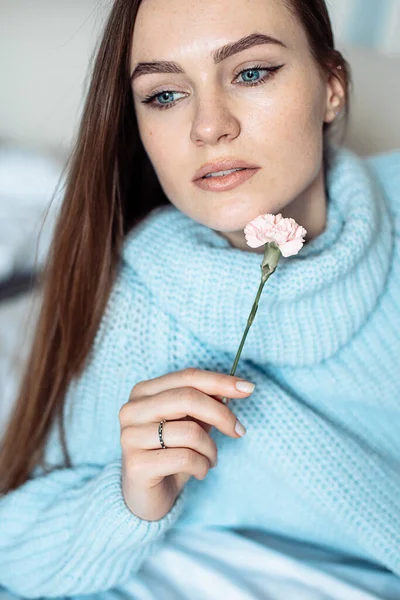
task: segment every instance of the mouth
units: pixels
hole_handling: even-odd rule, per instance
[[[225,177],[235,172],[246,170],[245,166],[240,168],[236,168],[224,171],[215,172],[207,174],[202,177],[202,179],[216,178]]]
[[[238,168],[219,172],[215,174],[208,174],[194,181],[197,186],[204,190],[211,191],[228,191],[242,184],[256,174],[261,169],[258,167],[256,168]]]
[[[230,158],[226,158],[207,163],[197,170],[192,180],[194,182],[204,177],[208,178],[213,177],[223,177],[231,172],[239,170],[259,168],[259,165],[249,163],[245,160],[232,157]]]

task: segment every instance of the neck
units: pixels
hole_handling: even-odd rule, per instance
[[[325,231],[327,220],[327,199],[323,169],[321,168],[317,176],[309,187],[292,202],[281,211],[283,218],[292,218],[307,230],[307,234],[304,246]]]

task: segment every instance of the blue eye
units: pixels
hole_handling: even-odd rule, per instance
[[[165,100],[165,96],[170,96],[174,94],[174,92],[170,91],[164,91],[149,98],[156,98],[160,99],[160,98]],[[171,102],[171,100],[167,100],[166,104],[172,103]],[[162,102],[161,103],[162,105]]]
[[[239,73],[239,75],[245,74],[249,74],[250,73],[254,75],[255,74],[261,70],[267,71],[267,69],[255,68],[251,68],[253,69],[247,69]],[[265,77],[257,78],[254,81],[254,77],[251,77],[250,81],[248,81],[248,83],[263,82],[265,79]]]
[[[250,80],[239,83],[237,85],[243,85],[247,87],[250,87],[262,84],[274,76],[277,71],[285,65],[280,65],[266,68],[259,65],[254,66],[243,70],[236,75],[235,80],[240,76],[244,74],[251,74]],[[179,92],[174,92],[170,90],[162,90],[152,95],[146,97],[141,103],[147,104],[156,109],[168,109],[176,104],[177,100],[173,101],[166,99],[165,97],[181,93]],[[265,75],[257,78],[257,72],[264,71]],[[163,97],[166,102],[157,102],[156,100]],[[256,78],[254,79],[255,74]]]

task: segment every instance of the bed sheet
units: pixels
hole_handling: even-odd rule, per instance
[[[137,574],[116,590],[95,594],[75,596],[76,600],[221,600],[226,597],[232,600],[400,600],[400,578],[385,569],[356,560],[341,562],[337,555],[306,544],[293,544],[262,532],[238,532],[234,530],[217,528],[205,528],[181,529],[177,528],[170,531],[146,560]],[[0,600],[16,600],[16,596],[2,592]]]

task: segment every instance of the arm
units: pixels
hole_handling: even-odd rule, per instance
[[[29,481],[0,500],[0,583],[12,592],[28,598],[51,597],[82,594],[103,591],[111,588],[137,570],[152,548],[152,541],[157,540],[170,528],[177,519],[183,506],[183,495],[179,496],[171,510],[162,520],[151,522],[142,520],[134,515],[125,504],[121,489],[121,460],[117,459],[102,467],[83,465],[75,468],[57,470]]]
[[[124,501],[121,484],[121,451],[118,415],[120,408],[128,399],[130,391],[137,380],[146,378],[149,359],[142,359],[141,340],[146,338],[138,328],[146,325],[137,318],[137,301],[141,304],[148,301],[145,288],[134,288],[121,277],[112,293],[106,315],[94,344],[94,352],[78,381],[69,386],[64,409],[66,440],[73,468],[58,468],[47,474],[38,466],[34,471],[30,480],[0,499],[0,587],[4,586],[12,592],[28,598],[49,597],[94,593],[112,588],[137,570],[154,545],[179,517],[183,507],[183,492],[165,517],[153,522],[142,520],[131,512]],[[49,466],[62,465],[61,445],[57,433],[59,429],[54,426],[45,449],[45,461]]]

